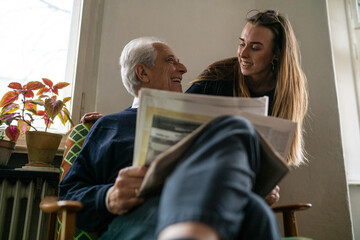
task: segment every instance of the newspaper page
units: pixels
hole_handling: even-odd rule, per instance
[[[266,116],[267,112],[268,98],[241,98],[210,96],[205,95],[177,93],[165,91],[148,89],[143,89],[140,93],[140,105],[138,112],[133,165],[146,165],[150,166],[146,177],[140,191],[140,195],[146,195],[159,188],[166,177],[175,165],[176,160],[201,130],[208,122],[216,117],[224,115],[238,115],[246,118],[252,123],[264,142],[265,146],[261,151],[266,152],[270,150],[270,154],[266,153],[269,158],[270,164],[275,164],[275,169],[262,169],[266,172],[261,175],[277,174],[269,183],[263,179],[255,187],[260,195],[263,195],[270,191],[276,184],[286,173],[288,169],[284,163],[289,151],[295,131],[296,123],[281,119]],[[279,170],[278,174],[273,171]],[[151,164],[154,160],[156,164]]]
[[[266,116],[268,107],[268,97],[254,98],[240,98],[212,96],[197,94],[187,94],[150,89],[142,89],[140,92],[140,102],[137,119],[133,165],[148,165],[158,153],[164,151],[184,137],[202,124],[217,116],[224,115],[239,115],[235,113],[246,112]]]

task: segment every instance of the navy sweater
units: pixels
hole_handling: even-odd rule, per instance
[[[134,143],[137,109],[129,108],[121,112],[104,116],[97,121],[91,129],[84,143],[81,151],[63,180],[59,185],[59,195],[60,199],[81,201],[84,205],[84,209],[77,214],[77,226],[82,229],[89,232],[104,232],[114,216],[106,210],[105,199],[106,192],[114,183],[119,170],[132,164]]]

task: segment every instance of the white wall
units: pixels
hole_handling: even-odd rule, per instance
[[[118,70],[118,59],[125,44],[132,39],[141,36],[155,36],[165,39],[188,69],[188,73],[184,75],[183,89],[187,89],[187,83],[192,80],[210,63],[218,59],[236,55],[238,39],[245,16],[245,12],[253,7],[251,2],[211,0],[205,1],[170,1],[162,0],[154,1],[124,0],[120,1],[112,0],[106,0],[104,8],[104,16],[103,20],[99,68],[98,95],[102,98],[97,98],[96,109],[107,113],[119,111],[131,104],[131,98],[127,98],[128,95],[122,86]],[[114,87],[118,90],[112,95],[107,93],[114,93]],[[116,103],[109,106],[109,102]]]
[[[300,43],[303,66],[308,77],[310,93],[310,109],[306,124],[306,146],[309,156],[309,164],[293,171],[281,182],[281,203],[310,202],[314,205],[311,210],[297,214],[299,230],[301,235],[317,239],[352,239],[352,234],[348,200],[348,196],[341,139],[336,87],[330,42],[326,0],[244,0],[240,1],[230,0],[187,0],[181,1],[159,0],[148,1],[144,0],[105,0],[101,34],[97,82],[96,105],[94,109],[103,113],[109,113],[119,111],[130,105],[132,100],[122,87],[118,71],[118,58],[124,45],[130,40],[138,36],[151,35],[165,38],[183,63],[188,67],[188,72],[185,76],[185,82],[192,80],[206,66],[215,60],[235,55],[239,36],[243,25],[246,12],[253,8],[264,9],[270,8],[278,9],[289,17]]]

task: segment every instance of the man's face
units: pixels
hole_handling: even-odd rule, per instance
[[[154,46],[157,52],[157,56],[156,58],[154,67],[150,68],[145,67],[147,82],[142,85],[142,87],[179,92],[182,92],[182,88],[181,83],[182,79],[182,75],[187,72],[186,68],[179,60],[175,55],[173,51],[167,45],[159,43],[155,43]]]

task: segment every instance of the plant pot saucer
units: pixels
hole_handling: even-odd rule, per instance
[[[26,164],[25,165],[25,166],[40,167],[46,167],[53,168],[55,167],[51,164],[43,163],[28,163]]]
[[[29,166],[24,166],[21,168],[15,168],[15,170],[24,171],[29,171],[46,172],[51,172],[60,173],[60,169],[53,167],[45,167]]]

